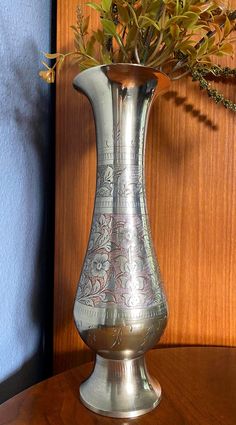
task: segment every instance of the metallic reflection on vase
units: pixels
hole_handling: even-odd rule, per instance
[[[167,306],[158,265],[152,245],[146,206],[144,175],[144,154],[148,117],[151,105],[156,96],[169,88],[169,80],[165,75],[150,68],[128,64],[113,64],[92,68],[81,73],[74,80],[74,87],[85,94],[89,99],[93,109],[96,126],[97,146],[97,181],[95,205],[91,233],[80,279],[74,307],[74,317],[77,328],[84,342],[97,354],[95,367],[91,376],[81,385],[80,394],[83,403],[90,409],[101,414],[114,417],[135,417],[152,410],[160,401],[161,387],[149,377],[145,367],[144,353],[155,345],[162,334],[167,322]]]

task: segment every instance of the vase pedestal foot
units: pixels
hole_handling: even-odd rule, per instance
[[[80,397],[83,404],[91,410],[101,415],[120,418],[130,418],[142,415],[152,410],[159,404],[161,397],[161,389],[159,383],[153,379],[149,377],[145,364],[144,356],[129,360],[115,360],[107,359],[97,355],[94,369],[91,375],[80,387]]]

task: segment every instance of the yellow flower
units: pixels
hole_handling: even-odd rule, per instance
[[[45,81],[50,84],[50,83],[54,83],[55,81],[55,73],[54,69],[50,68],[47,69],[49,70],[42,70],[39,72],[39,76]]]

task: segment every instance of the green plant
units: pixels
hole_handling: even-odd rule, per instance
[[[52,67],[43,62],[47,70],[40,71],[40,76],[49,83],[54,82],[56,69],[60,69],[66,59],[70,59],[72,64],[76,64],[81,71],[90,67],[102,64],[119,63],[133,63],[145,65],[165,72],[172,79],[178,79],[191,74],[193,81],[199,80],[200,89],[206,89],[210,97],[230,110],[236,111],[236,105],[214,89],[206,78],[209,75],[219,76],[230,79],[236,75],[236,71],[229,68],[223,68],[213,62],[215,57],[229,56],[233,57],[233,43],[236,39],[232,34],[236,27],[236,11],[232,11],[223,3],[217,0],[100,0],[100,3],[88,2],[87,5],[96,10],[100,17],[100,27],[88,34],[89,22],[89,17],[84,17],[79,6],[77,10],[77,23],[72,28],[74,32],[75,48],[72,52],[65,53],[45,54],[46,58],[56,60]]]

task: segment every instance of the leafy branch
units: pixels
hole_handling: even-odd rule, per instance
[[[205,89],[210,97],[231,110],[235,111],[234,104],[215,90],[207,80],[208,76],[221,68],[214,63],[213,59],[225,56],[233,57],[234,53],[233,45],[236,39],[233,35],[236,28],[236,11],[229,10],[227,6],[217,0],[100,0],[98,3],[91,1],[86,4],[99,14],[100,23],[97,29],[89,31],[89,17],[84,17],[80,7],[76,10],[77,18],[76,23],[72,28],[74,35],[74,50],[66,53],[45,54],[46,58],[55,61],[52,67],[43,61],[45,68],[39,75],[49,83],[54,82],[56,69],[59,71],[67,58],[72,65],[76,65],[80,71],[96,65],[115,63],[134,63],[155,68],[168,74],[171,79],[179,79],[191,74],[194,81],[199,81],[200,88]],[[228,78],[236,77],[233,70],[230,76],[228,72],[223,77]]]
[[[236,103],[232,102],[230,99],[226,99],[223,94],[216,89],[212,88],[211,83],[207,81],[205,77],[211,75],[218,77],[228,78],[232,77],[236,78],[236,68],[232,69],[228,67],[213,66],[208,68],[204,66],[200,66],[191,71],[193,81],[199,81],[199,86],[201,90],[206,90],[209,97],[213,99],[216,103],[220,103],[226,108],[236,113]]]

